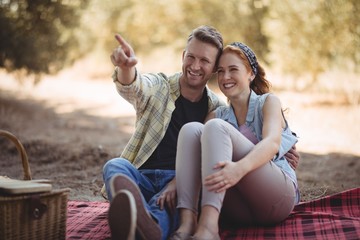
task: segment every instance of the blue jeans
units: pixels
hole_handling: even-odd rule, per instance
[[[134,181],[134,183],[138,185],[142,194],[144,206],[157,222],[162,230],[162,239],[167,239],[170,233],[174,231],[178,225],[178,213],[172,215],[165,207],[162,211],[156,202],[156,201],[166,186],[175,176],[175,170],[147,169],[138,170],[127,160],[123,158],[115,158],[110,160],[104,165],[103,172],[103,178],[110,203],[112,199],[110,188],[110,179],[115,175],[120,174],[118,173],[124,174]]]

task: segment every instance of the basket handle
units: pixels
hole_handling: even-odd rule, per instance
[[[21,156],[24,174],[24,180],[30,180],[32,179],[31,174],[28,158],[25,149],[21,143],[16,136],[11,133],[7,131],[3,130],[0,129],[0,136],[4,136],[11,140],[16,146],[17,149]]]

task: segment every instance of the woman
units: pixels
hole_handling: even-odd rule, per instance
[[[209,114],[207,124],[195,123],[188,123],[180,130],[176,163],[176,179],[179,211],[180,215],[180,226],[170,239],[220,239],[218,223],[219,218],[224,219],[228,223],[236,224],[240,226],[247,224],[254,225],[266,225],[275,224],[285,219],[299,201],[299,194],[295,171],[291,168],[284,155],[297,142],[297,138],[293,136],[282,112],[280,100],[274,95],[269,93],[270,84],[265,78],[265,73],[263,69],[258,63],[255,55],[251,49],[242,43],[235,42],[225,48],[219,62],[218,71],[218,84],[220,89],[230,102],[229,106],[219,108]],[[201,213],[198,218],[198,206],[201,189]]]

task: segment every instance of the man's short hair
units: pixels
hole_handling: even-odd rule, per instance
[[[219,32],[213,27],[205,25],[202,25],[193,30],[189,36],[187,42],[189,43],[194,37],[198,40],[203,42],[208,43],[214,46],[218,49],[218,54],[216,59],[216,63],[217,63],[219,59],[223,49],[223,39],[221,33]]]

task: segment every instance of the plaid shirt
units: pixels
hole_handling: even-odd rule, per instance
[[[130,103],[133,105],[136,111],[136,120],[135,131],[122,153],[121,157],[129,160],[134,166],[138,168],[149,158],[164,136],[169,124],[173,112],[175,108],[175,101],[180,95],[180,87],[179,80],[182,74],[178,73],[171,76],[167,76],[163,73],[153,74],[141,74],[137,73],[135,81],[129,85],[123,85],[118,81],[116,72],[114,72],[113,79],[119,94]],[[214,110],[217,107],[223,104],[215,94],[211,90],[207,88],[208,98],[208,106],[209,112]]]

